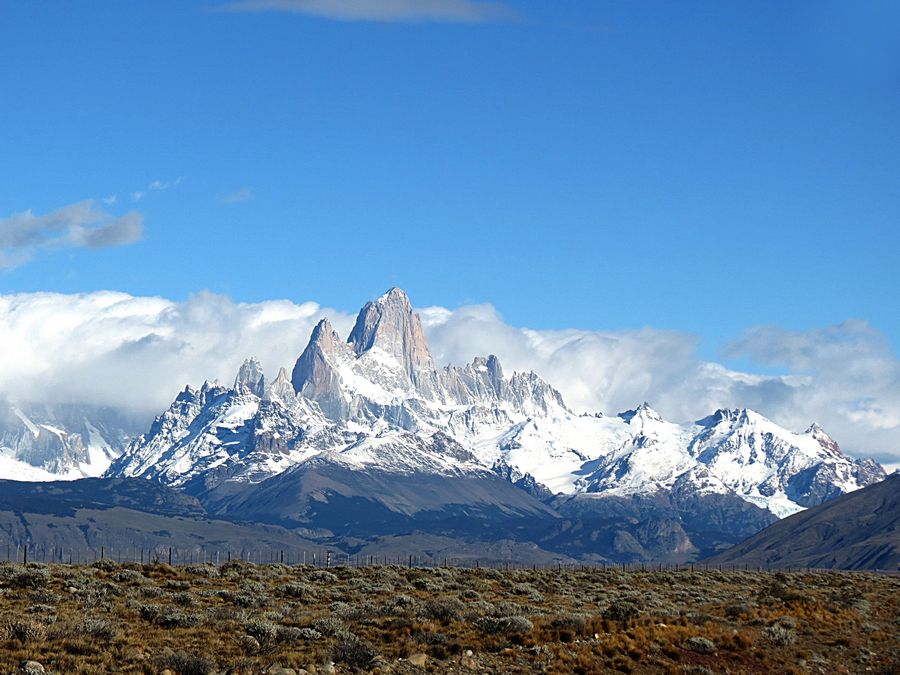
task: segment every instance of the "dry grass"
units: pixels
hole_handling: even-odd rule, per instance
[[[282,672],[278,668],[324,672],[487,672],[782,673],[897,672],[900,662],[900,577],[859,573],[658,572],[510,570],[383,567],[318,569],[306,566],[227,564],[220,567],[117,564],[107,561],[91,566],[0,565],[0,672],[16,672],[25,660],[36,660],[52,673],[132,672],[143,673]]]

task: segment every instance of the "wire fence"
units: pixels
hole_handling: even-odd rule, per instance
[[[748,563],[668,562],[574,562],[562,559],[537,563],[474,557],[444,557],[427,554],[381,555],[353,554],[323,547],[299,549],[291,548],[239,549],[194,547],[189,548],[161,545],[147,547],[135,546],[117,548],[102,546],[95,548],[76,547],[68,548],[60,545],[6,544],[6,562],[19,564],[48,563],[71,565],[90,564],[102,559],[118,563],[138,563],[143,564],[164,563],[174,566],[205,564],[221,565],[233,561],[257,564],[303,565],[321,568],[399,566],[411,568],[444,568],[489,569],[510,571],[523,570],[599,572],[618,571],[625,573],[645,572],[691,572],[704,571],[733,572],[823,572],[848,571],[817,567],[752,565]],[[899,570],[864,570],[897,574]]]

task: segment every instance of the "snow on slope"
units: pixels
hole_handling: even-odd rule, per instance
[[[0,454],[3,458],[0,468],[0,478],[19,480],[71,480],[102,475],[122,451],[124,434],[114,419],[108,419],[103,410],[82,410],[75,407],[55,409],[51,406],[30,406],[31,410],[23,410],[23,406],[3,403],[0,407]]]
[[[268,386],[256,360],[244,363],[232,389],[206,383],[199,391],[189,387],[109,471],[111,475],[145,476],[176,485],[202,485],[205,490],[228,481],[256,482],[315,457],[361,470],[374,468],[397,473],[419,472],[443,475],[494,470],[515,480],[528,476],[555,493],[598,496],[648,494],[677,487],[699,493],[733,494],[782,516],[884,478],[883,470],[874,462],[853,461],[816,425],[802,435],[791,432],[749,410],[720,411],[694,423],[681,425],[667,422],[647,404],[614,417],[575,415],[566,406],[559,393],[534,373],[504,374],[497,357],[477,358],[465,366],[435,367],[418,318],[402,290],[394,289],[362,309],[348,341],[343,341],[325,320],[316,326],[288,381],[285,370]]]

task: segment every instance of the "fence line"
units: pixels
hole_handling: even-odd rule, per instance
[[[175,566],[202,564],[213,564],[217,566],[234,561],[261,564],[305,565],[320,568],[345,567],[359,568],[393,566],[416,568],[494,569],[503,571],[542,570],[554,570],[560,572],[588,571],[601,572],[645,573],[714,571],[723,572],[772,572],[797,573],[850,571],[824,568],[790,566],[786,567],[728,563],[685,562],[681,563],[617,562],[583,563],[558,560],[540,563],[526,563],[464,556],[454,557],[437,557],[421,553],[409,553],[391,556],[347,553],[326,547],[306,548],[227,549],[221,548],[181,548],[173,546],[159,545],[149,547],[137,545],[116,549],[102,545],[97,548],[78,547],[67,549],[60,545],[18,544],[6,543],[6,561],[12,563],[88,564],[105,559],[120,563],[165,563]],[[868,571],[896,573],[896,570],[863,570]]]

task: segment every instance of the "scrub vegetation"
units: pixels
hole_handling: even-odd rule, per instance
[[[165,564],[117,563],[104,559],[90,565],[0,564],[0,672],[90,673],[107,672],[184,674],[229,673],[420,673],[614,672],[653,673],[812,673],[897,672],[900,667],[900,577],[885,574],[840,572],[674,571],[623,571],[616,569],[513,570],[390,566],[322,568],[238,562],[173,567]]]

